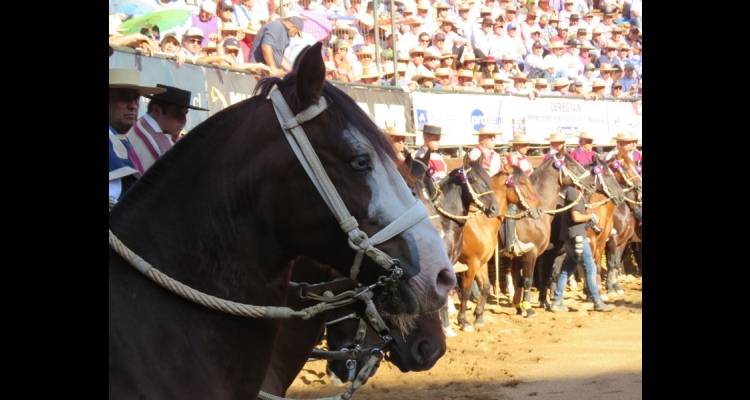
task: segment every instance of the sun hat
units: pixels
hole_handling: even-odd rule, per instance
[[[478,132],[474,132],[470,134],[473,135],[479,136],[483,135],[503,135],[498,125],[484,125]]]
[[[448,9],[451,7],[445,2],[438,2],[435,7],[437,9]]]
[[[382,73],[378,71],[377,67],[374,65],[368,65],[362,67],[362,72],[359,76],[360,79],[365,78],[371,78],[378,77],[382,76]]]
[[[514,134],[513,139],[510,143],[517,144],[529,144],[530,142],[525,134]]]
[[[426,71],[421,74],[416,74],[412,76],[411,80],[416,82],[417,81],[424,78],[433,80],[437,78],[435,74],[430,71]]]
[[[341,20],[337,20],[334,26],[331,30],[332,33],[336,34],[336,32],[344,32],[348,33],[351,37],[355,36],[358,33],[356,29],[352,28],[347,21]]]
[[[606,83],[604,80],[597,78],[598,79],[594,79],[592,83],[592,88],[601,88],[606,87]]]
[[[374,55],[375,52],[374,45],[363,45],[354,54],[359,55]]]
[[[493,79],[491,78],[484,78],[479,85],[480,86],[486,87],[489,86],[495,86],[499,84]]]
[[[534,80],[534,86],[541,86],[548,87],[549,85],[549,83],[547,79],[545,78],[538,78]]]
[[[184,107],[195,110],[210,111],[207,109],[191,105],[191,92],[183,89],[161,84],[155,85],[160,88],[163,88],[167,91],[161,93],[150,95],[145,95],[144,97],[182,107]]]
[[[425,124],[423,127],[422,132],[425,133],[438,135],[442,135],[442,129],[440,126]]]
[[[404,132],[406,131],[402,129],[398,129],[394,126],[390,126],[385,129],[385,133],[392,136],[417,137],[416,136],[416,134],[412,133]]]
[[[465,52],[463,59],[464,58],[463,63],[464,61],[464,63],[468,61],[478,61],[478,59],[474,54],[473,52]]]
[[[410,55],[417,53],[424,53],[425,51],[424,47],[420,46],[416,46],[412,48],[411,48],[409,52],[409,56]]]
[[[511,83],[513,83],[513,80],[508,78],[504,75],[500,73],[495,73],[492,75],[492,79],[498,84]]]
[[[137,90],[141,96],[156,94],[165,92],[167,89],[158,87],[144,86],[140,85],[140,71],[136,69],[122,68],[109,68],[109,89],[130,89]]]
[[[518,80],[522,80],[525,82],[530,82],[530,81],[526,74],[522,72],[518,72],[518,73],[510,78],[514,80],[514,81]]]
[[[581,139],[589,139],[594,140],[595,138],[593,135],[586,132],[580,132],[580,134],[575,136]]]
[[[486,63],[488,64],[492,63],[496,63],[496,61],[495,57],[491,56],[487,56],[477,62],[482,63]]]
[[[616,71],[617,69],[613,67],[612,66],[610,63],[601,63],[599,70],[602,71]]]
[[[458,72],[457,77],[469,78],[473,78],[474,77],[472,72],[470,70],[464,69],[462,69]]]
[[[207,42],[206,46],[201,49],[205,52],[212,51],[217,51],[218,49],[216,42],[215,42],[211,40]]]
[[[257,22],[251,22],[253,21],[247,23],[249,24],[244,28],[240,29],[241,30],[247,34],[256,35],[262,27],[263,26],[261,23]]]
[[[442,59],[453,58],[457,58],[458,56],[457,54],[451,53],[442,53],[441,57]]]
[[[237,24],[233,22],[224,22],[219,30],[222,31],[239,31],[241,30]]]
[[[554,80],[553,85],[555,87],[567,86],[572,82],[565,78],[558,78]]]
[[[550,137],[544,138],[545,141],[549,141],[551,143],[565,142],[566,138],[565,134],[557,132],[555,132],[550,134]]]
[[[554,41],[549,44],[549,48],[552,49],[559,49],[564,48],[564,46],[562,42],[560,41]]]
[[[443,68],[438,68],[436,69],[434,75],[435,73],[436,77],[445,77],[450,76],[450,73],[451,69],[446,67],[441,67]]]
[[[630,133],[618,133],[614,139],[618,142],[637,142],[635,141],[639,140]]]
[[[201,1],[199,9],[213,15],[216,15],[217,5],[213,1],[209,0],[206,0],[202,2]]]

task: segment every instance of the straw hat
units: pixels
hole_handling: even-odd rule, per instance
[[[485,57],[478,62],[481,63],[488,63],[486,64],[492,63],[496,63],[496,61],[495,57],[491,56],[487,56]]]
[[[558,87],[567,86],[571,83],[567,78],[558,78],[554,80],[553,85],[554,87]]]
[[[167,92],[166,88],[153,87],[149,86],[141,86],[140,81],[140,73],[137,69],[117,68],[109,68],[109,89],[130,89],[137,90],[141,96],[150,95]]]
[[[486,135],[503,135],[503,134],[500,130],[499,126],[495,125],[487,125],[483,127],[477,132],[471,133],[471,135],[477,135],[475,136]]]
[[[358,75],[360,79],[367,78],[379,77],[383,75],[380,73],[375,65],[368,65],[362,67],[362,74]]]
[[[534,86],[541,86],[548,87],[549,85],[549,83],[547,79],[545,78],[539,78],[535,80]]]
[[[525,134],[514,134],[513,139],[510,143],[517,144],[529,144],[530,142]]]
[[[336,34],[336,32],[344,32],[348,33],[351,37],[353,37],[358,33],[356,29],[352,28],[346,21],[342,20],[337,20],[334,26],[331,30],[332,33]]]
[[[513,83],[513,80],[508,78],[502,74],[498,73],[494,73],[492,76],[492,77],[498,84],[505,83]]]
[[[450,68],[445,67],[443,68],[437,68],[435,72],[435,75],[438,77],[443,77],[450,76]]]
[[[364,45],[360,47],[358,51],[353,54],[360,55],[374,55],[375,49],[374,50],[374,45]]]
[[[543,140],[548,141],[551,143],[561,142],[565,142],[566,138],[565,134],[557,132],[555,132],[549,135],[551,136]]]
[[[241,30],[247,34],[256,35],[262,27],[263,26],[261,23],[257,22],[252,22],[251,20],[245,28]]]
[[[592,83],[592,88],[599,88],[606,87],[606,83],[604,80],[597,78],[598,79],[594,79]]]
[[[218,49],[216,42],[212,41],[208,41],[205,47],[202,48],[203,51],[207,53],[207,52],[212,51],[217,51]]]
[[[392,63],[387,63],[383,64],[383,70],[382,75],[384,76],[389,75],[393,75],[394,74],[393,65]],[[407,66],[401,63],[398,63],[397,70],[397,72],[401,72],[405,73],[407,70]]]
[[[518,72],[518,73],[510,78],[514,80],[514,81],[519,80],[523,80],[524,82],[528,82],[530,81],[526,74],[522,72]]]
[[[614,139],[618,142],[636,142],[637,138],[632,135],[631,133],[618,133]]]
[[[406,132],[402,129],[398,129],[394,126],[391,126],[386,128],[385,133],[392,136],[417,137],[416,136],[416,134],[412,133],[408,133]]]
[[[466,69],[463,69],[458,72],[457,77],[472,78],[474,77],[473,73],[470,71]]]
[[[426,71],[422,74],[416,74],[412,76],[411,80],[416,82],[423,78],[435,80],[437,78],[435,74],[430,71]]]
[[[458,57],[458,55],[453,53],[442,53],[441,58],[444,59],[450,58],[454,58],[454,59]]]
[[[575,136],[581,139],[589,139],[594,140],[595,138],[593,134],[590,134],[586,132],[580,132],[580,134]]]
[[[478,59],[474,54],[473,52],[468,52],[468,54],[465,54],[464,57],[464,63],[470,61],[477,61]]]
[[[424,47],[420,46],[415,46],[409,51],[409,55],[420,53],[424,54],[425,50]]]
[[[484,78],[479,85],[484,87],[491,86],[495,86],[499,84],[493,79],[491,78]]]
[[[601,63],[601,65],[599,69],[601,71],[616,71],[617,69],[613,67],[612,66],[610,63]]]
[[[219,30],[222,31],[239,31],[241,30],[237,24],[233,22],[224,22]]]

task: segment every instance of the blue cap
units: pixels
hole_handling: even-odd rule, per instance
[[[507,25],[507,30],[513,29],[517,29],[516,25],[513,23],[511,23]]]

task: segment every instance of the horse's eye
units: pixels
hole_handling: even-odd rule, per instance
[[[351,162],[351,166],[357,171],[363,172],[368,170],[371,169],[369,156],[365,155],[356,158]]]

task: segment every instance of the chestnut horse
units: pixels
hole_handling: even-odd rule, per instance
[[[509,204],[517,204],[521,210],[526,210],[523,215],[530,214],[532,218],[537,219],[543,216],[542,202],[527,175],[518,167],[503,163],[503,169],[492,177],[492,187],[502,209],[499,217],[491,218],[481,215],[468,221],[464,227],[463,234],[462,252],[459,257],[459,261],[467,265],[468,270],[462,273],[460,297],[461,303],[458,311],[457,320],[461,330],[467,332],[474,332],[473,325],[466,319],[466,312],[473,282],[476,277],[480,292],[474,312],[475,317],[474,326],[484,326],[483,317],[484,308],[491,286],[488,274],[488,262],[493,255],[498,243],[498,230],[504,218]]]
[[[320,42],[299,55],[298,68],[283,78],[265,78],[256,85],[254,96],[226,108],[203,121],[154,164],[109,212],[109,399],[153,398],[256,398],[271,362],[274,346],[283,318],[312,317],[318,310],[292,310],[286,307],[292,260],[305,256],[328,266],[353,280],[357,296],[374,295],[379,311],[395,315],[430,313],[440,308],[457,281],[435,226],[428,220],[425,205],[415,199],[394,166],[395,152],[387,138],[355,101],[326,81]]]

